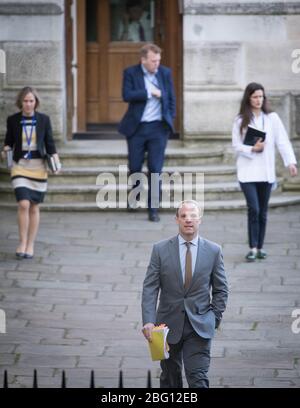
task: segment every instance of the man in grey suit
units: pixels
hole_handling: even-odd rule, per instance
[[[209,369],[211,341],[215,331],[219,325],[226,306],[228,294],[228,288],[225,274],[221,247],[215,243],[198,236],[199,226],[201,222],[201,210],[196,201],[186,200],[181,203],[176,212],[176,222],[179,228],[179,234],[173,238],[162,241],[154,245],[150,261],[143,286],[142,301],[143,333],[147,340],[151,342],[151,333],[155,324],[166,324],[170,329],[167,340],[170,346],[170,358],[161,361],[161,368],[160,387],[165,388],[182,388],[182,359],[184,364],[185,372],[189,387],[196,388],[209,388],[209,383],[207,375]],[[158,307],[157,308],[158,295],[160,295]]]

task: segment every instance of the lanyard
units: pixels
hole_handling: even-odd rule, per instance
[[[30,133],[29,137],[27,131],[27,127],[24,116],[23,118],[22,116],[22,126],[25,133],[27,143],[28,147],[28,153],[23,157],[26,159],[30,159],[31,157],[31,147],[30,147],[32,139],[33,131],[35,124],[36,126],[36,120],[34,115],[32,118],[31,129],[30,128]]]

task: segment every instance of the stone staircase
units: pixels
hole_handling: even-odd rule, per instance
[[[103,182],[100,183],[98,176],[107,173],[116,182],[104,188],[112,193],[117,183],[118,187],[116,196],[118,204],[116,208],[110,208],[110,210],[126,210],[124,199],[127,187],[127,152],[125,140],[106,140],[104,141],[71,141],[59,148],[60,157],[64,168],[58,176],[50,175],[48,190],[43,208],[50,211],[83,211],[100,210],[96,202],[97,194],[103,187]],[[185,180],[183,175],[188,173],[193,175],[193,182],[187,181],[184,185],[184,191],[189,194],[203,192],[203,188],[201,175],[204,174],[204,190],[205,210],[232,210],[245,208],[245,201],[237,182],[235,166],[232,160],[228,160],[225,149],[213,146],[199,147],[184,147],[180,141],[170,140],[168,146],[165,163],[164,172],[173,176],[175,172],[180,175],[182,181]],[[299,183],[284,183],[284,179],[278,178],[278,187],[272,194],[270,206],[279,206],[296,204],[300,203]],[[16,205],[9,177],[9,173],[1,164],[0,171],[0,208],[14,208]],[[182,186],[180,183],[172,187],[168,196],[173,204],[173,195],[181,191]],[[195,178],[197,173],[200,178]]]

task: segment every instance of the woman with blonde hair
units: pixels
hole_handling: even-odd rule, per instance
[[[22,89],[17,96],[16,105],[20,111],[12,115],[7,118],[7,128],[3,151],[13,150],[13,164],[11,170],[11,178],[18,206],[18,216],[19,242],[16,252],[17,259],[31,259],[34,255],[34,245],[39,226],[40,215],[39,204],[43,202],[47,187],[47,170],[45,160],[46,154],[52,155],[60,167],[52,132],[50,118],[46,115],[37,111],[40,104],[40,99],[35,89],[27,86]]]

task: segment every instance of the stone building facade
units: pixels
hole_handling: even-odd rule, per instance
[[[14,105],[17,91],[22,87],[26,85],[34,86],[38,91],[42,101],[42,111],[51,115],[54,133],[57,140],[65,140],[66,136],[65,120],[66,106],[65,81],[65,57],[64,44],[65,40],[64,29],[64,0],[59,0],[54,2],[40,1],[35,0],[28,2],[23,0],[16,2],[8,1],[0,3],[0,49],[4,50],[6,55],[6,74],[0,74],[0,132],[2,136],[5,131],[6,116],[13,113],[16,109]]]
[[[185,2],[184,29],[184,101],[184,133],[186,138],[200,139],[204,137],[226,138],[230,132],[232,120],[238,110],[243,88],[250,82],[258,82],[263,84],[271,100],[273,109],[277,111],[282,118],[292,139],[300,136],[299,118],[300,88],[300,2],[283,2],[265,1],[260,3],[252,1],[229,2],[218,1],[208,2],[192,0]]]
[[[215,141],[219,143],[230,138],[232,120],[237,112],[244,87],[251,81],[261,82],[265,86],[274,108],[282,118],[292,139],[300,138],[300,1],[228,1],[179,0],[179,10],[182,15],[182,107],[182,127],[181,138],[188,143]],[[6,57],[6,74],[0,74],[0,136],[2,140],[5,129],[5,118],[15,110],[13,106],[17,89],[28,84],[35,86],[40,93],[43,103],[42,110],[51,115],[56,140],[64,142],[71,138],[70,130],[67,126],[67,113],[69,105],[76,104],[76,97],[71,101],[67,91],[66,76],[67,72],[66,53],[67,39],[66,8],[70,2],[62,0],[27,0],[17,1],[0,1],[0,49],[4,50]],[[76,132],[76,118],[73,118],[72,130]],[[74,0],[71,12],[72,18],[79,18],[74,13]],[[72,40],[76,42],[76,32]]]

